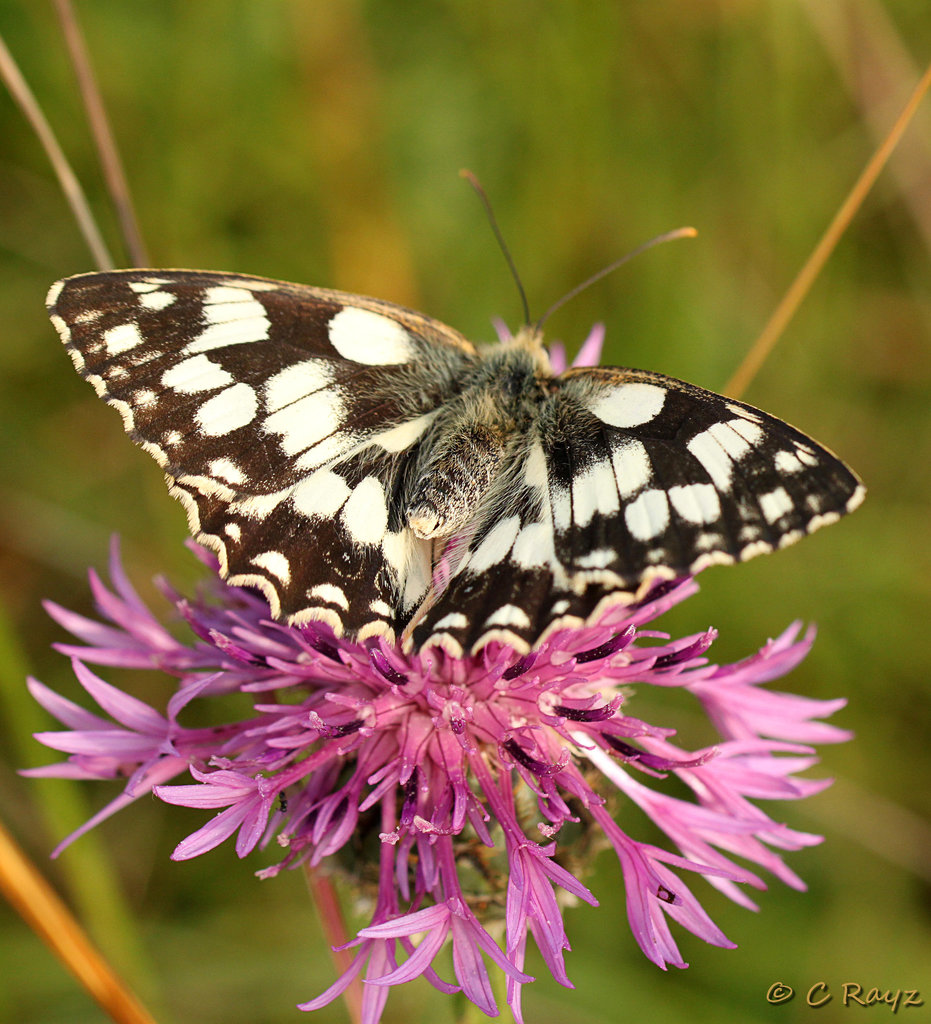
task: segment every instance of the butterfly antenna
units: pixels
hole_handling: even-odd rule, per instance
[[[501,232],[489,200],[484,189],[473,172],[467,169],[462,169],[459,173],[471,186],[478,196],[484,207],[489,223],[508,266],[519,293],[523,309],[524,323],[529,325],[530,321],[529,307],[525,291],[510,252]]]
[[[592,285],[645,251],[661,243],[681,238],[697,237],[697,230],[691,227],[681,227],[655,237],[639,246],[625,255],[609,264],[605,267],[579,284],[554,303],[539,319],[534,326],[536,331],[540,331],[545,321],[558,309]]]

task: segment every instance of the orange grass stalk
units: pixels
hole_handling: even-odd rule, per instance
[[[840,238],[861,206],[913,117],[931,82],[931,65],[929,65],[886,137],[875,151],[814,249],[772,314],[757,339],[724,389],[724,393],[737,398],[741,397],[760,369],[836,246]]]
[[[74,975],[92,997],[116,1024],[156,1024],[154,1019],[119,978],[93,945],[60,898],[0,824],[0,889],[8,901],[32,929]]]

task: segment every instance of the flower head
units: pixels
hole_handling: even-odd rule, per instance
[[[174,859],[195,857],[232,838],[240,857],[275,840],[284,856],[264,877],[285,867],[333,865],[371,894],[372,918],[351,943],[357,950],[351,968],[331,989],[301,1008],[314,1010],[339,995],[357,974],[365,977],[364,1020],[378,1021],[389,986],[423,975],[445,992],[460,990],[487,1014],[498,1012],[488,978],[488,961],[507,976],[508,1001],[518,1021],[527,935],[534,939],[555,979],[570,985],[563,954],[569,947],[560,909],[567,895],[596,905],[596,898],[566,865],[595,835],[613,846],[623,877],[632,932],[647,957],[659,966],[685,966],[669,926],[670,919],[713,945],[731,946],[685,883],[683,872],[702,877],[738,903],[754,906],[740,886],[765,887],[749,862],[800,889],[803,885],[778,853],[821,841],[770,819],[752,799],[799,799],[829,784],[796,777],[815,761],[810,743],[843,741],[849,734],[820,721],[844,701],[816,701],[762,688],[803,659],[814,637],[796,623],[744,662],[718,667],[707,660],[714,630],[673,640],[647,626],[698,589],[690,577],[657,585],[640,603],[616,607],[586,627],[556,632],[527,656],[493,643],[474,656],[455,658],[441,651],[407,655],[385,641],[348,642],[321,625],[290,627],[271,621],[263,599],[215,580],[212,599],[186,600],[163,584],[164,591],[195,636],[186,644],[173,638],[134,592],[113,549],[110,590],[91,574],[100,623],[50,604],[49,611],[82,644],[61,646],[100,713],[89,712],[31,680],[32,693],[67,729],[39,734],[41,742],[68,755],[67,761],[28,773],[79,778],[129,778],[121,794],[72,837],[148,792],[169,803],[218,812],[175,848]],[[690,749],[643,716],[654,687],[678,690],[702,706],[721,737],[714,746]],[[163,709],[157,710],[102,680],[90,665],[161,670],[176,681]],[[613,792],[631,799],[668,837],[676,853],[629,836],[609,814],[606,799]],[[179,719],[190,701],[215,702],[232,692],[249,698],[252,707],[243,718],[208,728],[187,728]],[[433,968],[435,955],[451,942],[455,982],[443,981]],[[691,800],[665,791],[673,776],[691,790]],[[168,784],[186,771],[189,782]]]

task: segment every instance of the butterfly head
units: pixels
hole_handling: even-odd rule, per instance
[[[524,323],[514,334],[504,326],[499,327],[499,343],[485,347],[485,356],[494,358],[495,353],[518,352],[530,355],[534,373],[538,376],[547,378],[557,375],[550,361],[548,350],[544,344],[542,328],[537,324]],[[525,360],[522,365],[528,365]]]

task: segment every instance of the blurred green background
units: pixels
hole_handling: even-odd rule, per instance
[[[83,0],[77,8],[121,147],[153,264],[238,270],[377,295],[420,308],[484,342],[495,314],[517,325],[520,305],[477,201],[456,173],[467,165],[485,182],[537,314],[586,275],[659,232],[693,223],[700,237],[649,252],[560,310],[547,329],[574,349],[597,319],[608,325],[606,361],[658,370],[722,389],[931,58],[931,12],[915,0],[658,0],[639,2],[315,2]],[[628,932],[617,864],[606,854],[590,883],[603,907],[569,910],[571,993],[550,981],[536,958],[524,1000],[528,1022],[807,1022],[806,989],[823,980],[836,995],[818,1022],[861,1019],[839,1004],[842,983],[931,991],[931,780],[929,468],[931,461],[931,107],[929,102],[746,398],[804,429],[842,454],[865,478],[871,495],[854,517],[775,557],[703,575],[701,592],[665,622],[673,634],[718,626],[717,659],[741,658],[797,617],[820,625],[814,652],[783,686],[809,696],[850,698],[835,722],[858,733],[852,744],[825,748],[817,776],[834,775],[837,785],[803,804],[767,808],[781,821],[826,835],[826,843],[787,858],[811,886],[804,895],[774,884],[751,915],[697,881],[696,892],[739,949],[723,952],[677,932],[689,971],[662,973],[645,961]],[[53,843],[116,793],[115,787],[21,780],[15,769],[56,759],[28,736],[49,724],[24,695],[27,671],[80,701],[65,660],[48,649],[63,633],[40,610],[44,596],[89,613],[86,566],[104,567],[110,533],[122,535],[127,566],[147,597],[156,572],[193,587],[199,569],[183,547],[184,512],[166,496],[156,465],[127,442],[117,419],[74,374],[42,311],[50,281],[93,267],[42,152],[6,93],[0,90],[0,599],[0,806],[7,826],[77,910],[97,942],[165,1024],[274,1024],[301,1019],[293,1006],[325,989],[334,975],[299,873],[260,883],[251,876],[271,855],[239,863],[229,844],[191,863],[171,864],[169,851],[202,820],[196,813],[144,799],[49,863]],[[56,129],[116,250],[120,246],[52,4],[2,0],[0,29]],[[0,1020],[36,1024],[102,1021],[101,1013],[6,905],[0,906]],[[384,1021],[451,1021],[451,1006],[424,984],[393,991]],[[764,994],[778,980],[800,991],[790,1004],[769,1006]],[[130,680],[147,700],[165,702],[163,680]],[[308,1019],[321,1023],[346,1019],[339,1003]]]

